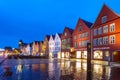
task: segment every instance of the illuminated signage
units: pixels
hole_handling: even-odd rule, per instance
[[[99,48],[93,48],[93,50],[98,50],[103,49],[101,50],[110,49],[110,47],[101,47]]]

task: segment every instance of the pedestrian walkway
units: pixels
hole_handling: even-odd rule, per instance
[[[120,62],[111,62],[105,61],[95,60],[91,60],[91,63],[94,64],[102,65],[107,66],[116,67],[120,67]],[[72,58],[73,59],[64,58],[60,59],[62,60],[66,60],[73,61],[74,63],[74,61],[78,62],[87,63],[87,60],[85,59],[78,59]]]

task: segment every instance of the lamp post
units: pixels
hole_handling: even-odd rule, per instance
[[[87,43],[87,80],[92,80],[91,67],[91,43]]]

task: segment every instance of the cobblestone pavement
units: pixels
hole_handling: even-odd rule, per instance
[[[46,59],[11,59],[9,60],[5,60],[0,66],[0,80],[86,80],[87,78],[87,66],[86,62],[82,61],[69,60],[51,59],[52,60]],[[112,66],[103,65],[97,64],[92,64],[91,74],[92,80],[120,80],[120,75],[119,77],[120,71],[120,67]]]

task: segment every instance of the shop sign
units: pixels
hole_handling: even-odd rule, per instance
[[[87,48],[82,48],[80,49],[74,49],[77,51],[87,50]]]
[[[93,50],[101,50],[110,49],[110,47],[102,47],[98,48],[93,48]]]

